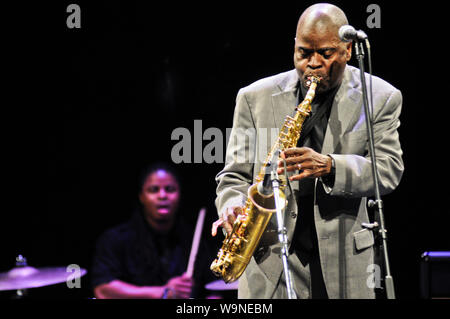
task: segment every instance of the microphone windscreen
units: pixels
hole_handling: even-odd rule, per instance
[[[353,26],[348,25],[344,25],[340,27],[339,32],[339,36],[342,41],[347,42],[351,41],[356,33],[356,31]]]

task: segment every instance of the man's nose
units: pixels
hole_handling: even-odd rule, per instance
[[[312,69],[317,69],[321,67],[322,67],[322,58],[320,54],[316,52],[313,52],[313,53],[310,57],[308,64],[308,67]]]

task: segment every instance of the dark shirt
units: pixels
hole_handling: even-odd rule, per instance
[[[314,213],[313,209],[314,201],[314,190],[315,180],[311,178],[306,178],[299,181],[299,192],[297,197],[298,211],[299,213],[296,226],[294,242],[294,249],[300,250],[304,253],[310,253],[317,250],[317,243],[314,226]],[[296,147],[309,147],[319,153],[321,153],[324,138],[327,127],[332,105],[337,89],[334,89],[328,93],[321,95],[316,95],[311,105],[311,111],[310,115],[304,122],[300,138]],[[300,104],[306,94],[306,89],[300,84],[298,85],[302,88],[297,90],[298,104]],[[319,107],[323,111],[319,117],[314,115],[318,114]]]
[[[146,285],[151,286],[164,285],[171,277],[181,275],[186,269],[187,259],[186,252],[190,251],[186,244],[190,240],[181,240],[179,232],[171,232],[166,235],[162,235],[152,231],[140,213],[135,213],[129,222],[123,224],[108,230],[98,239],[91,274],[93,287],[117,279],[128,283],[140,286]]]

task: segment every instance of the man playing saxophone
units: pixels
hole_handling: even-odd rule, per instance
[[[222,227],[230,235],[235,220],[246,200],[248,187],[253,184],[262,164],[256,157],[258,152],[269,152],[272,145],[268,144],[266,150],[254,151],[259,146],[263,129],[280,128],[286,116],[292,114],[299,103],[303,100],[308,89],[307,81],[312,75],[321,79],[311,106],[311,114],[306,120],[296,147],[283,150],[280,157],[285,160],[290,187],[285,188],[287,204],[283,214],[289,245],[289,261],[294,288],[297,298],[375,298],[374,288],[367,284],[369,266],[374,264],[374,233],[361,225],[369,222],[366,206],[367,197],[374,194],[359,70],[347,64],[352,54],[352,43],[340,41],[338,28],[349,23],[343,11],[332,4],[317,4],[305,9],[298,22],[294,50],[294,70],[278,74],[258,81],[240,90],[237,97],[232,129],[227,150],[225,168],[215,177],[218,183],[216,204],[220,217],[213,225],[211,234],[216,235],[218,227]],[[373,125],[381,194],[386,194],[398,187],[403,171],[402,152],[397,131],[402,102],[401,92],[379,77],[373,77]],[[272,217],[244,273],[239,279],[238,298],[286,298],[286,287],[280,255],[276,219]],[[256,132],[254,138],[243,139],[238,136],[250,128]],[[250,155],[246,161],[238,161],[236,155],[242,152]],[[282,175],[284,162],[280,161],[278,173]]]

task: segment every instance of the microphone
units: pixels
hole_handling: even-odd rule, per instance
[[[277,163],[277,158],[279,158],[280,150],[276,150],[273,154],[271,159],[268,163],[265,169],[265,173],[263,181],[259,182],[257,185],[257,190],[260,195],[265,197],[269,196],[273,194],[272,180],[272,176],[274,176],[274,180],[278,175],[276,174],[277,170],[277,165],[274,163]]]
[[[365,32],[361,30],[357,31],[355,28],[350,25],[344,25],[340,27],[339,32],[339,36],[341,40],[345,42],[349,42],[353,40],[364,40],[368,38],[368,37]]]
[[[257,186],[257,190],[260,195],[265,196],[270,196],[273,192],[272,186],[271,183],[271,175],[270,173],[266,173],[264,176],[264,177],[263,181],[259,182]]]

